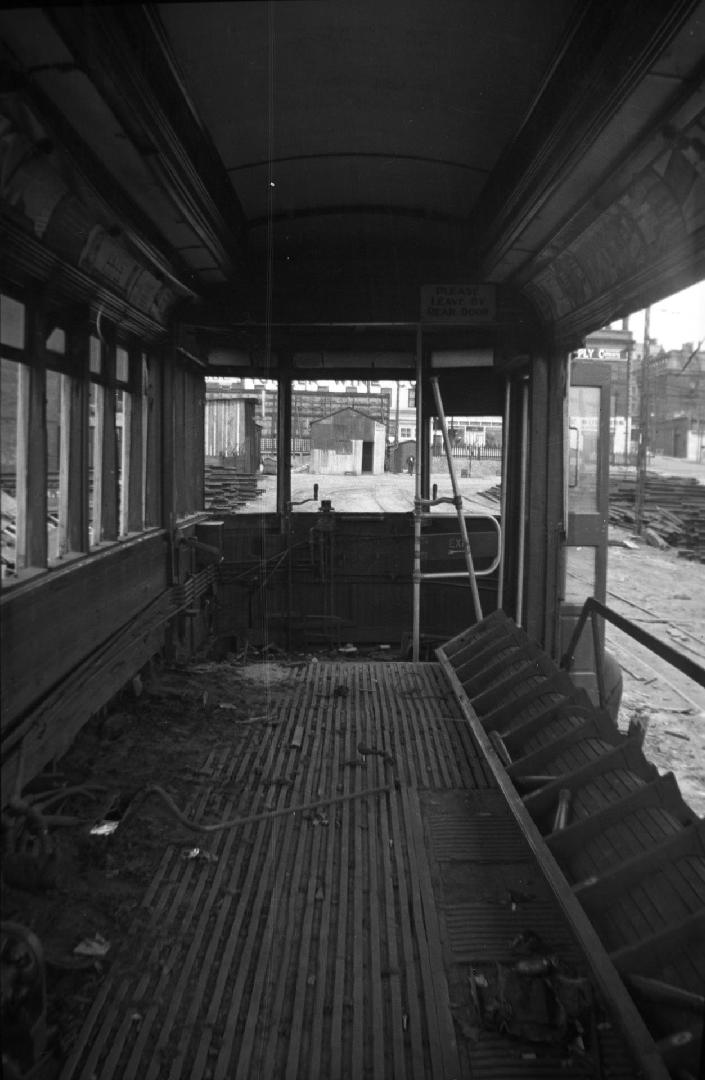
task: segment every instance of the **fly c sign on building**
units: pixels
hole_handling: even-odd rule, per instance
[[[625,355],[623,350],[613,348],[593,347],[585,347],[576,350],[570,354],[572,360],[616,360],[623,359]]]

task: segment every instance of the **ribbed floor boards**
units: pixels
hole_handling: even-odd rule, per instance
[[[570,953],[572,945],[530,856],[483,765],[440,668],[434,664],[313,663],[302,673],[290,703],[271,718],[279,722],[211,753],[195,786],[189,813],[208,822],[344,796],[344,801],[209,835],[204,845],[216,860],[183,860],[179,846],[165,852],[124,949],[115,959],[62,1074],[62,1080],[230,1080],[234,1078],[441,1078],[555,1075],[559,1062],[527,1061],[501,1036],[466,1037],[458,1018],[467,1005],[467,964],[505,959],[515,931],[532,927],[553,936],[552,944]],[[563,1067],[563,1075],[592,1075],[583,1071]],[[619,1068],[608,1075],[630,1076]]]

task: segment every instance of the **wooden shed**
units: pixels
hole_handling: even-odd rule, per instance
[[[234,459],[240,472],[253,473],[258,471],[260,460],[260,428],[255,419],[257,397],[231,390],[207,388],[205,406],[205,447],[206,459]]]
[[[333,412],[328,416],[311,422],[311,472],[328,474],[355,473],[380,473],[384,471],[384,461],[386,432],[385,425],[355,408],[343,408]]]

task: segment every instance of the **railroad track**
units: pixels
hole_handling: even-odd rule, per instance
[[[685,803],[672,772],[661,776],[643,754],[641,738],[620,734],[613,722],[503,612],[496,612],[439,648],[437,655],[450,680],[459,703],[521,827],[590,962],[596,982],[621,1027],[644,1076],[654,1080],[694,1080],[702,1076],[705,951],[705,823]]]

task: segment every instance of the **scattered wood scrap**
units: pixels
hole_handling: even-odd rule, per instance
[[[478,492],[478,496],[482,497],[491,502],[499,503],[501,500],[501,485],[497,484],[481,492]]]
[[[669,477],[648,473],[646,478],[642,519],[644,528],[643,537],[649,545],[661,548],[677,546],[679,556],[705,563],[705,486],[695,478]],[[636,525],[636,476],[614,475],[610,477],[609,494],[609,520],[611,524],[633,531]],[[501,501],[501,485],[497,484],[477,494],[496,504]]]
[[[653,546],[677,546],[681,556],[705,562],[705,487],[694,478],[665,477],[647,473],[642,517],[645,540]],[[611,477],[609,493],[609,523],[633,530],[636,523],[636,477]]]

